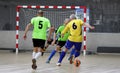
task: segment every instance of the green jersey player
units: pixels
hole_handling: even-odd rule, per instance
[[[50,61],[55,54],[56,52],[60,52],[61,48],[65,45],[67,38],[68,40],[69,33],[69,32],[65,34],[63,38],[61,35],[58,37],[57,45],[56,48],[52,51],[49,57],[46,62],[46,63],[50,63]],[[64,29],[66,25],[69,21],[68,17],[66,20],[65,18],[64,24],[59,27],[55,35],[54,34],[54,39],[52,43],[53,46],[56,40],[56,35],[61,34],[61,33]]]
[[[33,50],[32,59],[33,57],[32,61],[33,65],[32,63],[32,68],[35,69],[37,68],[36,62],[37,58],[41,55],[42,50],[44,47],[46,39],[47,39],[46,35],[46,31],[49,27],[50,30],[50,25],[51,27],[49,19],[45,18],[43,15],[44,12],[41,10],[39,10],[37,14],[37,16],[32,18],[30,23],[26,26],[25,32],[23,37],[24,37],[25,40],[27,37],[27,33],[30,27],[33,26],[32,38],[33,44],[34,49]],[[50,40],[51,31],[49,31],[48,40]]]

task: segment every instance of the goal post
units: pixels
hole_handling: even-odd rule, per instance
[[[83,9],[84,13],[84,17],[83,15],[84,19],[83,17],[84,22],[86,22],[86,16],[87,18],[86,13],[87,11],[86,6],[42,6],[28,5],[18,5],[16,8],[16,54],[18,54],[19,50],[19,25],[20,21],[19,23],[20,19],[20,10],[21,8],[28,9],[79,9],[79,8]],[[83,32],[84,32],[83,35],[83,40],[84,38],[83,43],[83,54],[86,55],[86,48],[87,50],[86,43],[86,27],[84,27]]]

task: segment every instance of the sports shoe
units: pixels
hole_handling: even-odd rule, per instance
[[[61,63],[58,63],[55,65],[60,66],[61,66]]]
[[[32,63],[32,69],[34,69],[34,71],[37,67],[35,58],[34,60],[33,58],[32,61],[33,65]]]
[[[47,60],[46,63],[50,63],[50,60]]]
[[[74,57],[72,56],[68,58],[70,59],[69,60],[70,64],[72,64],[74,59]]]

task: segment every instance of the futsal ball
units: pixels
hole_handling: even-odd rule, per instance
[[[74,61],[74,65],[77,67],[79,67],[81,63],[79,59],[75,59]]]

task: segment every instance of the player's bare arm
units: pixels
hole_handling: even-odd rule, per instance
[[[51,44],[53,47],[56,41],[56,33],[54,33],[53,40]]]
[[[85,23],[83,23],[83,26],[85,26],[91,29],[95,29],[95,27],[90,25],[91,24]]]
[[[32,24],[30,23],[26,26],[25,31],[25,32],[23,36],[23,37],[25,41],[27,37],[27,33],[30,28],[31,28]]]
[[[49,30],[48,35],[48,39],[46,40],[50,41],[51,39],[50,40],[52,33],[51,27],[47,30]]]

